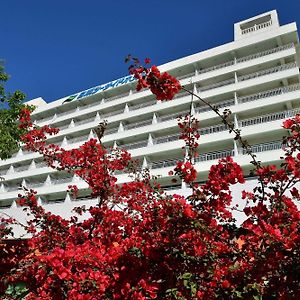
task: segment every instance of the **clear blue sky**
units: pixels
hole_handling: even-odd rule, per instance
[[[157,65],[225,43],[233,40],[233,23],[276,8],[282,25],[296,20],[300,27],[300,0],[163,0],[139,1],[61,0],[9,0],[1,1],[0,12],[1,19],[0,30],[0,58],[5,60],[6,71],[12,76],[7,86],[8,90],[20,89],[27,94],[27,99],[32,99],[40,96],[49,102],[111,80],[127,75],[127,67],[124,63],[124,58],[129,52],[141,58],[148,57]]]

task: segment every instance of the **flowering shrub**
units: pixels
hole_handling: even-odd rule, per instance
[[[48,165],[55,169],[75,174],[87,182],[93,196],[98,198],[98,204],[89,208],[79,207],[75,209],[76,213],[88,216],[81,222],[76,214],[68,220],[46,211],[37,203],[36,191],[24,189],[24,194],[19,195],[18,202],[32,217],[24,227],[32,236],[24,250],[15,252],[1,279],[2,299],[15,299],[10,290],[20,282],[26,287],[22,295],[28,300],[33,299],[134,299],[138,300],[153,299],[294,299],[300,298],[300,213],[297,205],[300,195],[296,185],[300,180],[299,166],[300,162],[300,117],[285,121],[283,125],[291,134],[283,140],[285,154],[281,166],[264,166],[255,163],[255,171],[260,180],[258,186],[250,191],[243,191],[240,201],[246,216],[242,224],[237,226],[232,216],[232,195],[230,189],[234,184],[244,184],[243,170],[229,157],[222,159],[210,169],[207,181],[202,185],[195,183],[197,175],[192,159],[197,156],[198,122],[191,114],[179,122],[188,155],[184,161],[178,162],[173,172],[191,187],[191,195],[187,197],[166,194],[155,180],[150,177],[149,172],[136,173],[133,181],[119,185],[115,175],[116,171],[131,172],[133,163],[130,154],[126,150],[114,149],[109,151],[96,139],[90,140],[77,149],[66,150],[56,145],[46,143],[47,136],[57,133],[57,129],[46,126],[38,128],[32,124],[29,113],[24,112],[20,125],[30,130],[22,139],[28,149],[41,153]],[[155,92],[158,98],[171,99],[180,86],[169,76],[160,74],[155,67],[147,69],[132,71],[139,80],[138,87],[148,87]],[[13,219],[2,220],[1,230],[2,238],[12,233],[4,223],[14,223]],[[79,191],[73,184],[68,189],[75,194]]]

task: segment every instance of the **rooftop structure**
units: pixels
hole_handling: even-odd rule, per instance
[[[296,24],[292,23],[280,26],[276,11],[272,11],[234,24],[234,41],[215,48],[200,52],[159,66],[160,71],[167,71],[180,80],[181,84],[220,108],[229,108],[236,127],[241,129],[243,137],[248,140],[259,159],[267,163],[277,163],[282,152],[280,139],[287,133],[281,126],[283,120],[293,116],[300,111],[299,43]],[[52,142],[61,145],[68,149],[76,147],[94,136],[92,129],[102,120],[108,120],[108,126],[103,141],[104,145],[111,146],[117,145],[130,151],[133,157],[139,159],[143,167],[148,167],[153,175],[160,175],[160,182],[166,190],[184,191],[186,187],[180,183],[171,183],[168,173],[182,155],[183,140],[179,140],[179,131],[176,118],[188,111],[191,99],[186,92],[179,93],[173,101],[158,102],[149,90],[136,92],[135,87],[136,83],[132,76],[125,77],[63,98],[48,104],[40,98],[32,100],[38,104],[33,116],[38,125],[50,124],[61,129],[59,134],[48,139]],[[94,204],[96,200],[88,197],[89,191],[85,182],[67,173],[59,172],[47,167],[39,154],[20,149],[11,159],[0,161],[0,174],[4,179],[0,184],[0,210],[14,216],[21,216],[22,210],[15,202],[19,187],[24,185],[37,191],[40,202],[53,212],[66,214],[73,206]],[[195,161],[199,181],[204,180],[211,165],[216,163],[218,159],[230,155],[247,171],[251,168],[250,159],[233,139],[216,114],[195,98],[191,111],[199,118],[201,126],[200,154]],[[66,191],[69,184],[77,184],[80,189],[80,197],[74,201]],[[117,174],[119,184],[130,180],[126,174]]]

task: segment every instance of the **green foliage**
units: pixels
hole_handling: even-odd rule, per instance
[[[21,282],[14,285],[9,285],[5,293],[6,297],[4,300],[13,299],[19,299],[24,300],[26,296],[28,290],[25,285],[26,284]]]
[[[9,79],[9,75],[4,72],[4,68],[0,65],[0,159],[6,159],[12,156],[12,154],[18,150],[20,145],[20,137],[25,131],[18,128],[18,122],[19,116],[21,109],[26,106],[23,103],[26,95],[19,91],[15,91],[14,93],[6,93],[4,86],[5,82]]]

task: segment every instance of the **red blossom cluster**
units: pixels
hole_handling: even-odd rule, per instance
[[[175,95],[181,90],[181,86],[179,81],[168,73],[166,72],[161,73],[157,67],[155,66],[148,68],[140,65],[139,61],[133,58],[134,64],[129,67],[130,73],[134,75],[134,76],[138,81],[136,89],[138,91],[144,88],[149,88],[154,95],[155,95],[157,100],[172,100]],[[147,57],[145,60],[145,64],[149,64],[150,61]]]
[[[74,174],[87,182],[93,196],[98,198],[98,204],[89,208],[79,207],[74,211],[87,217],[83,220],[76,214],[68,220],[46,211],[38,202],[34,191],[25,189],[25,194],[20,196],[18,202],[31,217],[24,228],[32,235],[24,252],[16,251],[1,279],[2,299],[9,298],[6,288],[21,282],[26,286],[25,299],[91,300],[126,299],[143,300],[150,299],[185,300],[206,299],[279,299],[284,300],[300,298],[300,212],[297,206],[299,199],[300,135],[300,116],[284,122],[284,127],[291,132],[284,140],[284,159],[281,166],[262,166],[256,170],[260,183],[252,191],[243,191],[240,202],[244,204],[245,221],[238,226],[232,216],[232,201],[231,186],[244,183],[242,168],[229,157],[222,159],[210,169],[207,181],[201,185],[193,184],[198,175],[191,161],[178,162],[174,172],[184,181],[192,185],[192,194],[188,197],[166,194],[146,171],[143,176],[135,176],[132,182],[118,184],[115,171],[130,171],[133,162],[128,151],[116,149],[109,151],[94,138],[76,149],[68,150],[46,142],[48,135],[55,134],[58,130],[47,127],[36,128],[25,113],[20,125],[29,126],[31,131],[22,138],[27,148],[42,154],[48,165],[55,169]],[[188,116],[181,125],[187,146],[196,149],[198,136],[196,123]],[[3,237],[13,232],[5,226],[1,226]],[[77,193],[78,187],[71,185],[69,191]],[[3,218],[2,223],[14,223],[13,219],[7,222]]]

